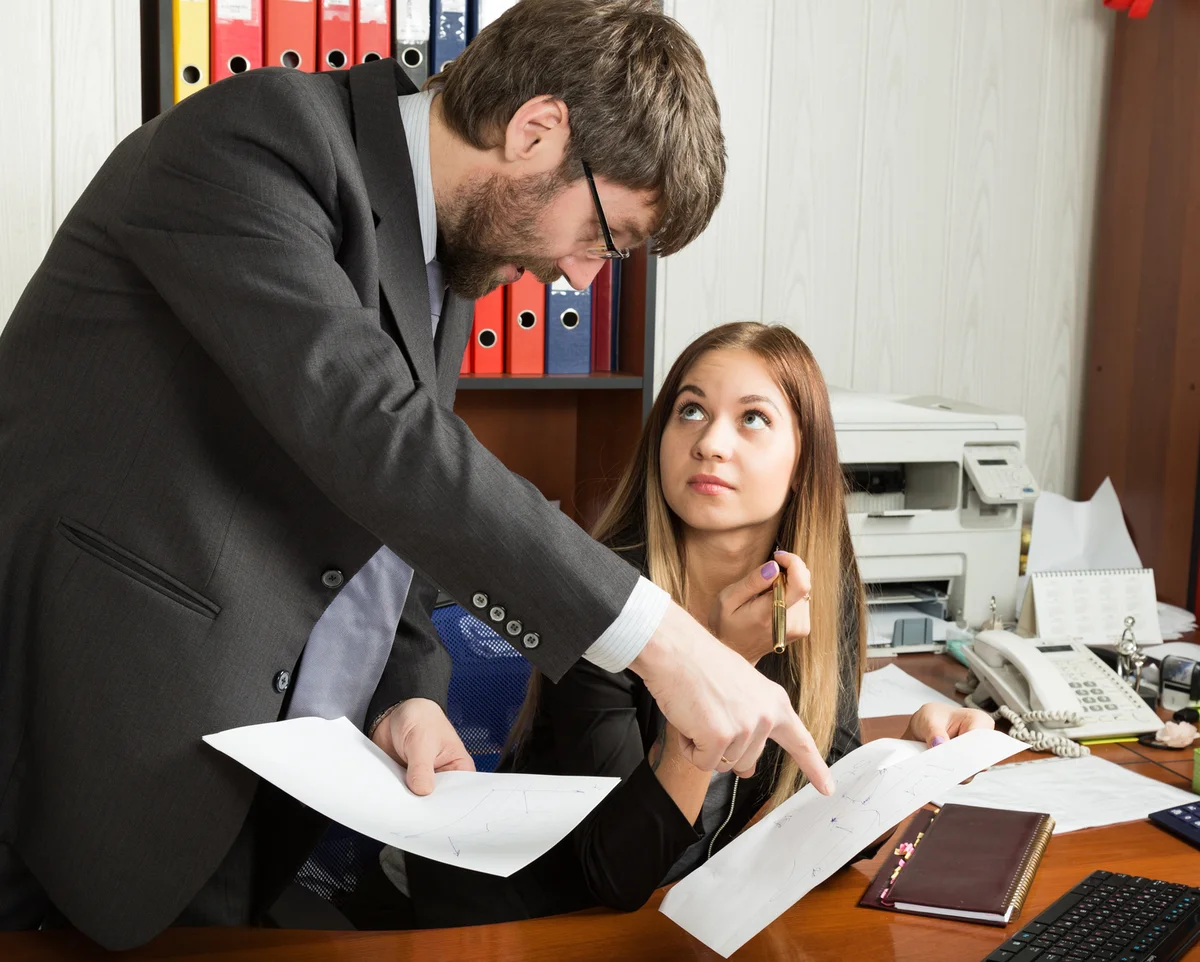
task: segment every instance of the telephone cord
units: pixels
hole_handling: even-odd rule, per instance
[[[1019,713],[1007,706],[1001,706],[990,715],[994,719],[1004,719],[1010,722],[1009,736],[1029,745],[1031,750],[1050,752],[1060,757],[1075,758],[1090,755],[1090,749],[1062,735],[1028,729],[1028,723],[1060,722],[1078,726],[1081,722],[1077,713],[1063,711],[1034,711]],[[965,700],[968,707],[980,707],[969,694]]]

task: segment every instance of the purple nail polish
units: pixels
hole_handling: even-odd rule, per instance
[[[775,577],[779,571],[779,565],[773,560],[763,566],[760,572],[763,579],[769,580]]]
[[[948,740],[943,736],[939,735],[934,737],[931,743],[931,747],[937,747],[942,744],[943,744]]]

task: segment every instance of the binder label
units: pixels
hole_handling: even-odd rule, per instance
[[[430,35],[430,4],[419,0],[399,0],[397,14],[397,40],[402,44],[428,42]],[[382,6],[386,4],[386,0],[374,0]],[[365,0],[368,6],[373,0]],[[362,11],[363,4],[359,3]]]
[[[359,7],[359,23],[387,23],[387,0],[360,0]],[[349,0],[345,0],[345,5],[349,6]]]
[[[255,20],[253,9],[253,0],[216,0],[216,15],[218,20],[227,21],[244,21],[251,22]]]
[[[444,13],[453,14],[466,14],[466,0],[443,0],[442,7]]]

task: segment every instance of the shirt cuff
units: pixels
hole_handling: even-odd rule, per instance
[[[601,669],[614,673],[625,670],[640,653],[658,627],[670,602],[670,597],[665,591],[644,577],[640,577],[619,615],[600,637],[584,653],[583,657]]]

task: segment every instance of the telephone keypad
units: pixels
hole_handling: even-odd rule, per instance
[[[1130,687],[1118,683],[1114,684],[1095,666],[1087,660],[1049,656],[1054,659],[1056,665],[1080,701],[1081,714],[1085,713],[1090,717],[1099,715],[1096,721],[1113,720],[1131,711],[1137,710],[1143,703]]]

